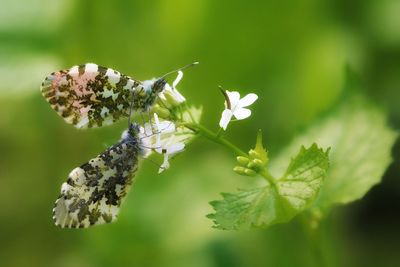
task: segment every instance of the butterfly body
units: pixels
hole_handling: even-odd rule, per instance
[[[93,63],[88,63],[78,66],[74,66],[69,69],[55,72],[46,77],[42,84],[41,89],[43,95],[50,104],[53,109],[68,123],[73,124],[78,128],[84,128],[99,127],[112,124],[124,117],[128,117],[131,104],[134,111],[148,111],[155,101],[158,93],[162,91],[166,82],[163,78],[145,84],[110,68],[103,67]]]
[[[63,228],[84,228],[98,224],[110,223],[116,219],[119,211],[120,206],[129,190],[138,166],[138,157],[142,153],[139,135],[139,127],[135,124],[131,124],[128,130],[124,132],[122,138],[119,142],[86,163],[78,167],[71,171],[66,182],[61,186],[61,193],[55,204],[53,211],[53,217],[55,224]]]
[[[142,112],[148,112],[153,105],[157,98],[159,93],[163,91],[164,88],[166,83],[167,83],[165,79],[161,78],[160,79],[154,80],[145,81],[141,84],[142,88],[138,90],[136,90],[133,96],[132,106],[133,110],[138,110]]]

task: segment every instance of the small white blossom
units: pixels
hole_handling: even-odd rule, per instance
[[[164,160],[162,164],[159,169],[159,173],[160,173],[169,168],[170,164],[169,163],[169,157],[184,150],[185,145],[181,142],[174,136],[170,136],[170,138],[163,144],[161,149],[159,151],[155,150],[160,153],[161,152],[164,156]]]
[[[140,136],[142,143],[143,156],[148,157],[153,151],[160,154],[164,155],[164,160],[162,164],[159,169],[159,173],[169,168],[169,158],[174,155],[184,150],[185,146],[184,142],[193,136],[193,133],[184,132],[179,128],[177,129],[174,123],[170,121],[164,120],[160,120],[155,112],[154,115],[154,123],[146,123],[140,130]]]
[[[221,119],[219,124],[221,128],[226,129],[233,116],[238,120],[245,119],[251,115],[251,110],[244,108],[254,103],[258,98],[257,94],[251,93],[246,95],[245,97],[241,98],[239,92],[233,91],[231,92],[226,90],[225,93],[228,98],[225,102],[225,109],[222,114]],[[229,100],[229,103],[226,102]]]
[[[156,138],[156,142],[155,144],[157,148],[156,149],[157,151],[158,147],[161,147],[161,135],[164,135],[172,133],[176,131],[175,126],[175,124],[169,121],[161,121],[160,123],[157,113],[154,113],[154,128],[155,132],[154,134]]]
[[[173,106],[177,106],[186,101],[185,97],[176,89],[176,87],[182,78],[183,77],[183,73],[182,71],[178,71],[178,73],[177,78],[173,81],[172,86],[172,87],[167,83],[165,86],[163,91],[159,94],[159,98],[160,98],[164,105]]]

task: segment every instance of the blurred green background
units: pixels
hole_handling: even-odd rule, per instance
[[[69,172],[115,142],[126,125],[125,121],[111,127],[84,131],[78,131],[57,116],[40,94],[39,86],[46,75],[53,71],[88,62],[108,66],[141,80],[154,77],[193,61],[200,61],[200,65],[186,72],[180,88],[191,104],[204,105],[203,122],[215,130],[224,104],[217,85],[244,93],[255,92],[261,97],[252,108],[254,115],[248,120],[230,125],[227,136],[245,150],[253,145],[257,128],[263,129],[266,144],[273,158],[296,134],[297,130],[309,124],[323,111],[333,104],[343,88],[345,64],[349,64],[359,75],[364,84],[365,94],[388,110],[392,126],[400,129],[400,0],[276,1],[181,0],[129,1],[28,0],[22,1],[2,0],[0,11],[0,168],[0,266],[86,266],[318,266],[310,248],[316,246],[322,250],[327,266],[395,266],[400,261],[400,179],[400,142],[393,148],[393,155],[397,160],[388,170],[381,184],[373,188],[363,200],[344,207],[337,207],[321,226],[322,237],[317,245],[304,233],[298,221],[264,230],[239,233],[215,230],[206,215],[212,211],[207,201],[219,198],[219,192],[228,192],[257,183],[256,179],[247,179],[233,173],[234,159],[230,152],[205,141],[197,141],[172,163],[172,168],[161,175],[157,175],[157,167],[149,162],[143,162],[134,188],[122,209],[117,223],[85,230],[62,230],[53,225],[51,211],[61,185]]]

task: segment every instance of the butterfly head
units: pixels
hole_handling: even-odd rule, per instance
[[[130,123],[128,129],[128,135],[133,138],[137,138],[139,134],[140,130],[139,124],[135,123]]]
[[[129,123],[128,129],[123,132],[121,138],[129,143],[133,144],[137,144],[139,142],[139,138],[140,128],[139,124],[135,123]]]
[[[153,84],[151,89],[154,94],[157,94],[163,91],[165,86],[167,82],[164,78],[160,78],[156,80]]]

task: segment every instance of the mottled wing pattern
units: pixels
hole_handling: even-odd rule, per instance
[[[138,160],[139,148],[137,139],[133,139],[131,138],[124,138],[118,143],[96,157],[79,167],[72,170],[68,177],[67,182],[63,183],[60,196],[57,200],[53,212],[53,217],[55,224],[63,228],[85,228],[93,225],[109,223],[116,219],[119,211],[119,208],[130,187],[138,165]]]
[[[77,128],[98,127],[111,124],[123,117],[128,117],[130,102],[133,90],[141,84],[139,82],[112,69],[103,67],[92,63],[88,63],[83,65],[75,66],[67,70],[61,70],[53,73],[46,77],[42,84],[41,89],[43,95],[50,104],[53,109],[69,123],[74,124]]]

